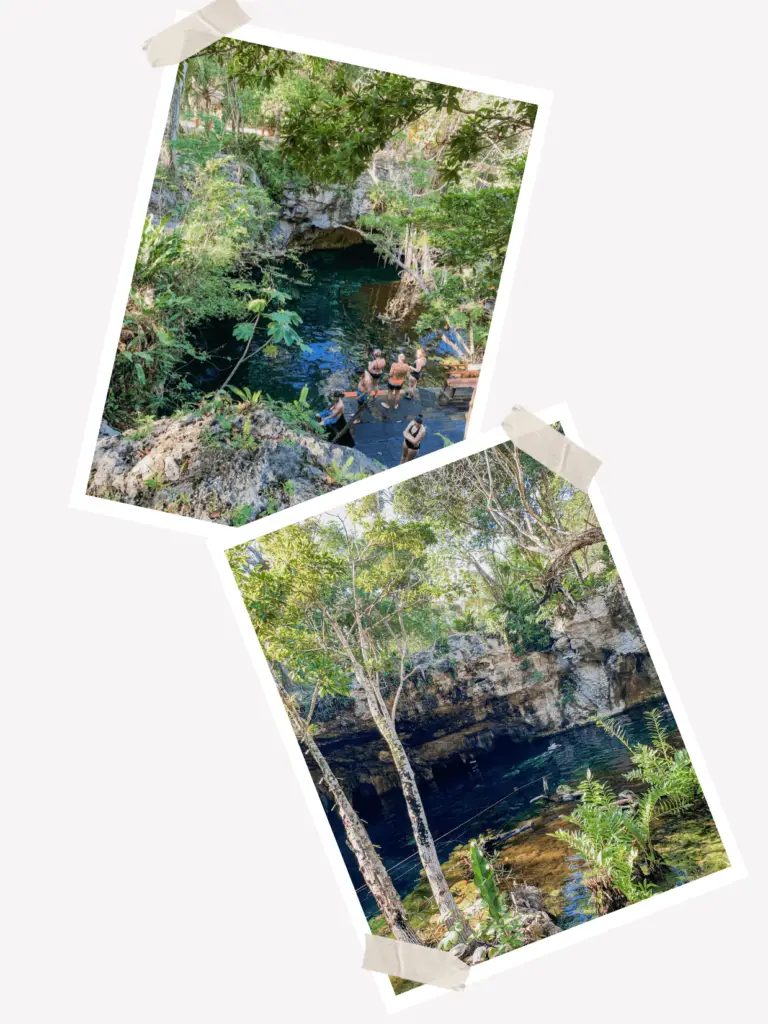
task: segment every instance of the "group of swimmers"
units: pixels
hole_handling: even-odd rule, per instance
[[[404,353],[400,352],[390,367],[387,384],[387,401],[382,401],[380,405],[389,410],[398,408],[401,396],[408,400],[416,398],[416,390],[427,361],[425,350],[418,347],[413,366],[406,362]],[[386,362],[380,349],[375,349],[370,363],[359,367],[355,371],[359,376],[356,393],[359,416],[367,405],[378,397]],[[354,442],[351,433],[351,425],[346,422],[344,404],[344,391],[334,391],[329,409],[317,416],[320,423],[327,428],[329,439],[337,443],[353,446]],[[410,461],[416,457],[426,432],[420,412],[406,427],[403,433],[403,445],[401,464]],[[408,386],[407,393],[401,394],[407,381]]]
[[[387,402],[381,402],[382,406],[389,409],[398,408],[403,386],[408,380],[408,390],[404,397],[409,400],[414,399],[416,389],[427,362],[426,351],[418,347],[413,367],[406,362],[404,353],[400,352],[390,367],[387,385]],[[381,351],[376,349],[371,360],[366,367],[360,367],[356,372],[361,373],[358,385],[358,395],[365,394],[377,398],[386,363]]]

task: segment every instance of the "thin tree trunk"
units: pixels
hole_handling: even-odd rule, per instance
[[[393,721],[379,688],[367,675],[360,664],[355,659],[355,676],[365,692],[370,712],[381,735],[390,750],[399,779],[418,852],[429,884],[442,918],[448,927],[455,930],[463,942],[470,942],[473,937],[472,931],[455,901],[443,872],[429,826],[415,776],[406,751],[398,735]]]
[[[187,63],[185,60],[177,73],[172,96],[168,119],[164,135],[163,148],[166,154],[166,165],[175,171],[175,157],[173,144],[178,137],[181,106],[187,70]]]
[[[305,747],[315,762],[327,787],[335,801],[337,810],[344,826],[348,844],[355,855],[364,879],[395,938],[406,942],[421,944],[420,939],[408,921],[406,912],[387,870],[372,843],[365,827],[349,801],[341,784],[318,747],[311,733],[293,705],[284,687],[277,683],[296,737]],[[284,672],[281,665],[279,671]]]

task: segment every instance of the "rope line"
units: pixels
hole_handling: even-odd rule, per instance
[[[497,805],[504,802],[517,793],[538,783],[542,783],[547,776],[543,776],[512,790],[508,792],[505,796],[481,809],[472,816],[433,840],[436,845],[447,837],[463,827]],[[416,851],[387,870],[391,877],[396,870],[419,855],[418,850]],[[366,882],[364,884],[356,888],[354,892],[359,892],[368,887]]]

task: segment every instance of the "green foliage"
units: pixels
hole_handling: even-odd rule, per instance
[[[294,311],[286,310],[265,314],[270,322],[266,332],[274,345],[281,343],[290,346],[295,345],[305,352],[311,351],[311,347],[303,343],[302,339],[293,326],[302,323],[301,317]]]
[[[460,633],[477,633],[480,627],[472,611],[468,611],[466,615],[460,616],[453,620],[452,627],[455,632]]]
[[[507,638],[515,653],[520,655],[528,652],[548,650],[551,645],[551,637],[547,625],[538,619],[536,606],[517,586],[511,585],[505,591],[496,608],[502,618]]]
[[[678,817],[704,799],[686,749],[673,749],[659,711],[655,709],[646,713],[651,735],[651,744],[629,744],[621,726],[598,718],[596,723],[627,747],[634,767],[624,777],[647,787],[635,804],[628,807],[618,806],[611,787],[594,779],[590,771],[579,787],[583,795],[582,804],[565,820],[576,826],[577,831],[557,830],[553,835],[564,842],[586,862],[588,885],[592,890],[599,913],[606,913],[622,903],[616,899],[617,892],[626,903],[633,903],[646,898],[654,892],[653,882],[663,872],[664,866],[653,839],[653,827],[664,816]]]
[[[322,427],[318,424],[314,410],[308,400],[308,386],[304,386],[301,390],[298,398],[290,402],[283,401],[267,397],[266,402],[269,407],[288,427],[319,435],[323,433]]]
[[[558,703],[561,707],[565,707],[574,701],[578,686],[576,679],[572,676],[568,674],[563,674],[558,681],[558,690],[559,692]]]
[[[144,486],[147,490],[156,491],[167,485],[163,472],[155,472],[144,480]]]
[[[254,515],[254,510],[253,506],[246,504],[235,507],[230,516],[230,525],[237,527],[242,526],[251,521]]]
[[[247,606],[270,660],[284,664],[297,684],[321,685],[322,690],[347,694],[351,680],[350,657],[328,625],[328,616],[343,624],[347,622],[355,596],[371,608],[369,630],[371,641],[362,651],[357,638],[350,636],[349,644],[354,644],[358,658],[370,671],[397,672],[399,664],[398,638],[389,627],[397,594],[407,593],[407,600],[398,606],[405,631],[416,640],[430,631],[434,613],[427,598],[431,590],[419,571],[425,560],[424,552],[434,538],[430,530],[418,524],[399,524],[382,517],[367,498],[348,509],[350,523],[355,522],[355,532],[332,517],[322,523],[312,519],[260,539],[258,548],[269,567],[254,571],[244,552],[230,552],[230,561]],[[353,570],[348,558],[347,544],[352,544],[360,557]]]
[[[351,472],[350,468],[354,461],[354,456],[349,456],[343,465],[340,466],[335,463],[331,463],[326,470],[327,475],[330,482],[335,485],[340,486],[362,479],[366,478],[367,474],[364,472]]]
[[[639,877],[637,866],[640,851],[635,841],[637,835],[645,845],[650,841],[639,820],[633,822],[633,811],[616,806],[614,793],[609,786],[594,779],[590,770],[579,787],[583,795],[581,804],[564,820],[576,826],[576,832],[558,828],[552,835],[565,843],[586,862],[586,881],[594,896],[598,913],[605,913],[625,903],[633,903],[649,897],[653,891],[650,885]]]
[[[482,925],[477,934],[478,938],[491,944],[498,953],[504,953],[520,947],[523,943],[519,922],[508,908],[498,887],[490,861],[484,856],[476,841],[471,841],[470,846],[470,855],[474,881],[478,889],[480,898],[488,911],[489,921]]]
[[[253,258],[255,248],[266,244],[274,219],[270,200],[258,186],[243,186],[230,179],[228,158],[216,158],[191,167],[185,183],[187,198],[179,225],[171,230],[166,218],[156,223],[146,217],[105,410],[106,419],[120,427],[132,427],[142,415],[156,416],[197,398],[180,372],[186,364],[207,358],[190,340],[190,327],[210,318],[236,317],[248,311],[250,296],[241,287],[246,258]]]
[[[136,427],[130,430],[124,431],[124,436],[133,440],[139,440],[148,437],[152,432],[154,424],[154,420],[152,416],[146,415],[138,418]]]
[[[239,399],[241,404],[251,407],[255,407],[259,405],[262,395],[262,390],[254,391],[247,387],[239,388],[229,384],[229,390]]]
[[[597,725],[624,745],[629,751],[633,767],[625,776],[628,780],[646,785],[653,797],[654,811],[659,814],[670,813],[678,814],[703,801],[703,793],[686,748],[675,749],[670,743],[668,731],[664,727],[661,713],[657,708],[645,713],[651,736],[651,743],[629,745],[621,725],[602,718],[595,719]]]

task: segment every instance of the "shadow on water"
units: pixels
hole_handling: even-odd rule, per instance
[[[542,792],[542,777],[546,775],[551,792],[561,783],[576,788],[589,767],[601,779],[611,782],[616,791],[629,785],[621,774],[631,767],[625,747],[594,725],[586,725],[561,734],[516,743],[500,737],[491,751],[474,752],[468,763],[435,773],[435,782],[420,782],[423,800],[441,861],[446,861],[455,848],[490,830],[510,830],[521,822],[535,818],[534,828],[507,843],[499,853],[498,862],[517,881],[538,886],[546,896],[548,908],[561,927],[567,928],[595,916],[582,879],[582,864],[561,842],[548,836],[571,807],[547,805],[543,813],[531,799]],[[418,883],[421,868],[401,795],[398,790],[379,797],[355,798],[355,804],[401,895],[406,896]],[[665,701],[632,709],[613,720],[623,726],[630,742],[645,742],[649,739],[644,713],[654,706],[661,708],[664,722],[675,738],[676,724]],[[329,811],[329,820],[366,915],[372,919],[379,911],[363,882],[336,813]],[[682,862],[674,885],[696,876],[696,848],[691,839],[691,871]],[[708,822],[708,834],[722,851],[707,812],[707,822],[690,823],[691,835],[703,835],[702,826]]]
[[[402,325],[383,322],[379,317],[400,285],[396,270],[382,261],[368,243],[343,248],[311,251],[301,256],[311,275],[306,283],[299,283],[299,275],[288,264],[282,269],[298,282],[289,286],[294,296],[288,306],[303,318],[297,329],[310,352],[282,346],[274,359],[257,357],[244,363],[231,382],[235,385],[261,391],[274,398],[289,400],[296,398],[304,385],[309,386],[309,399],[316,408],[320,408],[329,389],[337,387],[347,388],[356,384],[355,367],[370,360],[373,348],[381,348],[389,363],[397,351],[404,350],[407,358],[413,358],[418,341],[416,333]],[[193,385],[203,391],[211,391],[220,385],[242,352],[243,344],[231,338],[235,320],[210,321],[198,331],[197,342],[212,355],[212,364],[198,364],[187,377]],[[434,365],[425,377],[425,383],[437,383],[438,375]],[[256,344],[264,344],[266,338],[257,336]]]

